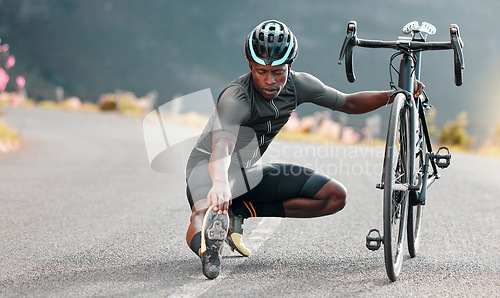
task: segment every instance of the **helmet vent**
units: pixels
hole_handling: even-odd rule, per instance
[[[280,34],[278,38],[278,42],[282,42],[284,38],[283,34]]]
[[[279,54],[283,51],[279,50],[282,48],[281,47],[277,47],[276,52],[278,54]]]
[[[269,35],[268,37],[268,41],[269,43],[273,43],[274,41],[274,35]]]

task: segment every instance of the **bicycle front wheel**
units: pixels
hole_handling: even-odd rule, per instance
[[[398,277],[402,267],[403,255],[406,230],[408,206],[407,175],[408,146],[407,125],[408,124],[407,109],[403,106],[406,99],[403,94],[398,94],[395,99],[391,110],[391,114],[388,131],[384,162],[384,206],[383,210],[384,232],[383,238],[385,263],[388,276],[391,281],[395,281]]]

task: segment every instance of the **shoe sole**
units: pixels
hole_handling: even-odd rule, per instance
[[[224,240],[226,239],[229,222],[229,218],[227,214],[219,214],[210,207],[207,211],[204,217],[202,229],[202,237],[201,254],[203,274],[210,279],[214,279],[219,275],[221,262],[221,250]]]

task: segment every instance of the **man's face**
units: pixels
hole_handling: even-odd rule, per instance
[[[265,99],[271,100],[277,97],[286,84],[290,66],[289,64],[284,64],[276,66],[264,65],[260,65],[254,61],[250,61],[250,66],[253,78],[254,84],[258,91],[262,94]]]

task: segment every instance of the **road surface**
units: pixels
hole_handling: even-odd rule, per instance
[[[424,218],[423,236],[419,255],[411,260],[407,254],[399,280],[391,284],[386,276],[382,250],[371,252],[365,248],[365,236],[371,228],[382,229],[382,192],[374,187],[379,180],[383,155],[383,148],[277,142],[269,149],[266,159],[290,162],[310,166],[341,181],[348,188],[348,203],[344,210],[335,215],[314,219],[257,218],[245,221],[245,240],[254,251],[250,258],[242,258],[225,247],[221,276],[211,282],[202,275],[199,259],[189,250],[184,239],[190,213],[184,192],[185,186],[182,174],[154,172],[149,166],[142,134],[142,119],[127,118],[112,114],[85,114],[33,109],[6,109],[5,120],[21,132],[25,144],[20,152],[0,157],[0,296],[198,296],[218,297],[259,296],[300,297],[323,296],[500,296],[500,160],[466,154],[454,154],[450,168],[442,172],[442,178],[429,189]]]

